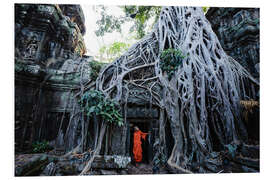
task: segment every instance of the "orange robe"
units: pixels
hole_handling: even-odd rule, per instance
[[[146,135],[149,133],[143,133],[143,132],[139,130],[134,132],[134,137],[133,152],[135,162],[141,162],[142,160],[142,150],[141,143],[142,145],[141,139],[142,137],[145,141]]]

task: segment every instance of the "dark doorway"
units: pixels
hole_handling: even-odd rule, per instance
[[[130,122],[132,123],[132,127],[130,129],[130,156],[132,157],[132,161],[134,162],[133,155],[133,141],[134,127],[137,126],[138,126],[141,131],[145,133],[147,133],[151,131],[150,127],[150,123],[148,122]],[[152,159],[151,155],[152,149],[151,142],[148,141],[152,141],[151,140],[149,136],[151,136],[151,134],[146,136],[145,140],[142,140],[142,155],[143,155],[142,159],[142,163],[150,164],[148,163],[150,163]]]

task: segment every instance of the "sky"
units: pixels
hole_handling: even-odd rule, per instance
[[[85,16],[85,20],[86,32],[84,36],[85,43],[86,45],[87,51],[86,55],[93,56],[97,55],[99,51],[99,50],[103,45],[107,45],[111,44],[116,41],[127,42],[127,37],[132,36],[129,32],[129,28],[130,28],[132,24],[130,22],[123,25],[122,26],[122,34],[121,34],[117,32],[110,33],[106,33],[103,37],[97,37],[95,34],[95,29],[96,31],[98,27],[96,23],[96,22],[101,16],[94,10],[94,6],[92,5],[87,5],[81,4]],[[125,14],[124,13],[118,6],[107,6],[108,13],[117,17],[118,17]]]

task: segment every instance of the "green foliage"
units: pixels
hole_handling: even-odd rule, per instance
[[[82,107],[82,111],[89,117],[93,117],[94,114],[100,117],[110,123],[115,123],[119,126],[123,126],[123,120],[118,103],[110,99],[106,98],[104,94],[100,91],[96,90],[91,90],[86,92],[85,92],[79,101],[80,106]]]
[[[100,55],[99,59],[105,61],[103,60],[110,62],[112,61],[118,57],[125,51],[127,50],[130,45],[126,43],[122,42],[115,42],[111,44],[110,45],[101,47],[99,50]]]
[[[125,16],[115,17],[111,15],[107,14],[107,8],[104,6],[99,6],[101,9],[101,19],[97,21],[99,28],[96,32],[97,37],[98,36],[104,36],[105,33],[110,33],[114,31],[121,32],[121,25],[125,22],[129,21],[133,21],[134,25],[130,28],[130,32],[136,31],[136,39],[140,39],[148,32],[146,31],[147,25],[147,21],[148,23],[151,18],[153,18],[153,22],[151,24],[151,28],[156,23],[159,17],[162,7],[160,6],[139,6],[131,5],[129,6],[120,6],[123,10],[125,14]],[[205,14],[208,11],[209,7],[202,7],[202,8]]]
[[[32,145],[32,152],[35,153],[41,153],[46,152],[53,149],[53,147],[49,145],[49,142],[47,141],[44,141],[40,142],[34,142]]]
[[[95,34],[98,36],[104,36],[105,33],[111,33],[115,31],[121,33],[121,26],[127,19],[124,17],[117,18],[117,17],[107,14],[107,8],[103,5],[98,6],[96,7],[100,10],[101,18],[96,22],[99,27],[99,29],[95,31]]]
[[[168,76],[169,80],[170,80],[177,70],[179,66],[181,66],[185,57],[180,50],[176,49],[169,48],[169,49],[164,50],[161,55],[161,59],[160,66],[163,72],[166,72]]]
[[[202,7],[204,14],[206,14],[209,8],[210,7]]]
[[[114,42],[113,45],[112,43],[110,47],[109,45],[108,52],[113,55],[120,56],[121,52],[126,50],[128,49],[128,45],[126,43],[120,42]]]
[[[107,13],[107,9],[105,6],[101,5],[102,6],[97,6],[97,9],[99,9],[101,17],[102,18],[97,21],[98,28],[95,32],[97,36],[104,36],[105,33],[110,33],[115,31],[121,33],[121,25],[126,22],[130,21],[134,21],[134,25],[130,28],[130,32],[136,31],[136,39],[141,39],[146,33],[146,24],[151,17],[154,17],[154,21],[151,26],[156,22],[159,16],[161,10],[161,6],[120,6],[123,10],[125,14],[125,16],[116,17]]]
[[[106,63],[103,63],[96,61],[93,60],[89,62],[89,65],[91,68],[90,76],[92,80],[96,80],[101,69],[105,64]]]
[[[161,6],[124,6],[123,9],[127,17],[131,17],[134,21],[134,25],[135,26],[131,27],[130,31],[134,31],[135,30],[137,35],[136,38],[137,39],[141,39],[146,33],[146,24],[148,20],[152,17],[154,17],[154,21],[152,25],[156,22],[159,16],[161,10]]]
[[[225,148],[229,151],[227,152],[234,158],[236,154],[237,146],[236,144],[228,144],[226,146],[225,144]]]

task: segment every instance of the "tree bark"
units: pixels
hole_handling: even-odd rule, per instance
[[[107,96],[116,100],[121,104],[129,100],[130,92],[137,89],[144,90],[144,95],[149,98],[143,98],[146,102],[157,106],[166,111],[174,140],[174,150],[171,155],[168,164],[173,167],[184,172],[190,172],[193,163],[201,162],[208,158],[213,151],[213,144],[216,143],[222,147],[226,144],[233,143],[238,143],[245,140],[247,136],[246,129],[241,121],[240,108],[239,104],[240,100],[245,100],[253,98],[253,92],[248,92],[251,85],[258,86],[259,84],[242,66],[224,52],[217,38],[203,12],[201,8],[195,7],[163,7],[159,19],[152,32],[135,44],[125,53],[101,71],[97,80],[97,89],[104,92]],[[179,67],[170,81],[168,75],[161,70],[160,65],[162,52],[169,48],[178,49],[186,56],[182,61],[182,66]],[[213,143],[213,136],[217,137],[218,141]]]

